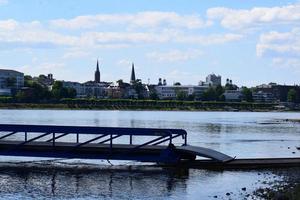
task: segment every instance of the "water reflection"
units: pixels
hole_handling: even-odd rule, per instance
[[[169,170],[160,169],[162,170],[116,170],[99,170],[87,172],[72,170],[41,170],[15,169],[13,170],[5,170],[0,171],[0,191],[2,198],[10,194],[21,195],[26,198],[32,198],[39,197],[39,199],[44,198],[50,198],[54,197],[59,198],[82,198],[86,197],[93,198],[97,198],[101,197],[107,199],[137,199],[155,197],[159,198],[168,197],[176,193],[186,194],[186,181],[189,176],[189,170]]]

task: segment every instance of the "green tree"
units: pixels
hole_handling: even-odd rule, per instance
[[[149,95],[150,97],[150,99],[154,100],[158,100],[159,98],[157,92],[155,90],[151,90]]]
[[[243,87],[242,90],[243,100],[247,101],[248,102],[252,102],[253,100],[252,92],[249,88],[245,87]]]
[[[203,92],[201,100],[202,99],[204,101],[215,101],[217,98],[217,94],[214,88],[212,87],[210,87],[210,88]]]
[[[179,89],[176,93],[176,99],[179,100],[186,100],[188,96],[187,92],[180,90]]]
[[[52,96],[53,98],[58,100],[64,98],[75,98],[76,96],[76,90],[73,88],[69,88],[63,87],[63,83],[60,81],[55,81],[52,87],[52,92],[51,90]]]
[[[20,91],[15,95],[15,97],[18,101],[23,102],[39,102],[43,100],[47,100],[51,98],[51,94],[48,90],[48,89],[40,85],[39,83],[35,82],[30,82],[32,83],[28,83],[27,89]]]
[[[290,102],[297,103],[299,98],[296,90],[294,89],[290,89],[288,92],[287,96],[287,100]]]
[[[120,88],[124,88],[125,86],[124,81],[122,79],[118,79],[120,80],[116,81],[118,85]]]
[[[221,85],[217,85],[215,89],[216,96],[216,100],[220,101],[224,101],[222,99],[223,92],[224,94],[224,89]]]
[[[190,94],[189,96],[188,94],[187,100],[190,101],[194,101],[196,97],[196,95],[194,94]]]
[[[182,84],[180,82],[176,82],[172,85],[176,86],[180,86]]]
[[[135,90],[138,96],[138,99],[144,99],[144,91],[145,89],[141,81],[141,79],[136,79],[133,83],[133,87]]]
[[[24,86],[27,87],[31,87],[31,86],[33,82],[33,80],[31,76],[29,75],[25,75],[24,78]]]

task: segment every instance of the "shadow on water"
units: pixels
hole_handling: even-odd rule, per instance
[[[170,197],[175,191],[184,194],[187,187],[186,182],[189,176],[189,170],[185,169],[150,169],[146,167],[143,169],[132,169],[127,167],[122,169],[97,169],[85,171],[83,167],[81,170],[74,169],[65,169],[61,168],[51,169],[47,169],[21,168],[23,167],[4,169],[0,169],[0,188],[1,198],[8,197],[13,194],[16,197],[20,196],[22,199],[43,198],[85,198],[124,199],[133,199],[150,198],[154,196],[158,198]]]

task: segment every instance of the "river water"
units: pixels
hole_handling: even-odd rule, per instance
[[[53,168],[45,169],[29,169],[29,170],[2,168],[0,172],[0,199],[31,199],[35,198],[50,199],[163,199],[217,199],[250,199],[255,197],[251,196],[252,192],[259,188],[271,187],[284,179],[278,171],[264,170],[238,171],[240,170],[216,171],[192,169],[188,170],[161,169],[152,167],[141,163],[129,162],[124,163],[114,162],[112,167],[105,161],[77,160],[59,161],[67,165],[73,165],[75,169],[70,168],[66,169]],[[188,144],[211,148],[239,158],[272,157],[300,157],[300,151],[296,149],[300,144],[300,123],[288,121],[285,119],[300,119],[300,113],[266,112],[192,112],[170,111],[74,111],[52,110],[0,110],[0,124],[35,124],[125,127],[172,128],[178,128],[185,129],[188,133]],[[0,157],[2,163],[34,160],[30,158]],[[108,167],[100,169],[90,170],[91,166],[103,166]],[[76,170],[79,166],[81,170]]]

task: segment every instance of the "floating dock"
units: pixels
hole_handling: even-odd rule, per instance
[[[0,155],[7,156],[44,157],[55,158],[62,158],[71,159],[75,158],[84,159],[131,160],[145,162],[154,162],[165,165],[174,165],[183,167],[202,168],[214,168],[218,169],[235,168],[279,167],[287,167],[300,166],[300,158],[285,158],[273,159],[269,158],[261,159],[237,159],[225,154],[211,149],[187,145],[187,131],[180,129],[164,129],[130,128],[97,127],[79,126],[64,126],[42,125],[28,125],[0,124]],[[199,157],[206,159],[196,160]],[[176,137],[176,145],[173,144]]]

